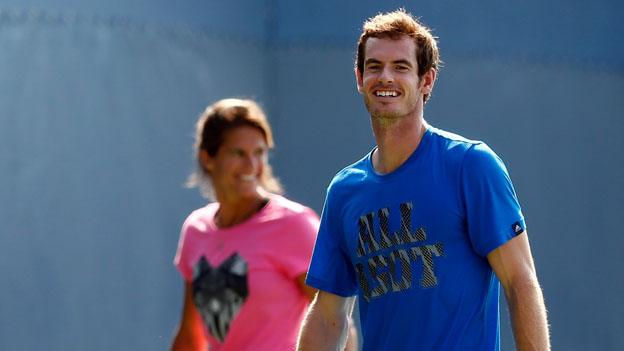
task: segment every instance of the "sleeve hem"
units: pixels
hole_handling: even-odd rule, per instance
[[[514,233],[513,230],[507,229],[502,230],[502,235],[498,235],[494,240],[492,240],[485,244],[479,252],[484,258],[493,251],[499,247],[503,245],[513,238],[526,231],[526,225],[524,219],[520,218],[517,222],[521,223],[523,230],[519,233]]]
[[[345,289],[341,289],[321,279],[308,275],[306,279],[306,284],[317,289],[337,295],[343,297],[351,297],[355,295],[355,291],[349,291]]]

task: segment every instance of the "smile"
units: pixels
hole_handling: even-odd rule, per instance
[[[242,175],[241,174],[240,179],[247,182],[255,181],[256,179],[257,178],[253,175]]]
[[[381,97],[396,97],[400,94],[396,91],[392,90],[379,90],[375,92],[375,95]]]

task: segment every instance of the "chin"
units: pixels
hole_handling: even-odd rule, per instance
[[[371,115],[371,116],[379,118],[393,118],[397,117],[401,115],[401,111],[398,111],[396,108],[392,108],[388,106],[381,105],[375,104],[366,104],[367,109]]]
[[[376,118],[387,119],[393,119],[401,117],[405,114],[400,111],[391,110],[383,109],[378,109],[380,110],[375,110],[369,111],[371,115],[372,116]]]
[[[252,186],[246,186],[239,188],[237,192],[239,197],[244,198],[253,198],[258,196],[258,188],[257,184]]]

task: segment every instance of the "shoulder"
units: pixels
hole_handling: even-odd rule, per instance
[[[351,187],[361,185],[366,180],[369,175],[370,170],[369,166],[371,151],[357,161],[345,167],[337,173],[332,179],[327,189],[327,194],[337,195],[345,191],[348,191]]]
[[[316,212],[310,208],[302,204],[289,199],[285,197],[280,195],[272,194],[270,198],[271,213],[281,219],[290,219],[296,221],[303,219],[312,218],[318,218]]]
[[[475,157],[482,157],[489,158],[493,157],[498,158],[496,154],[484,141],[469,139],[457,134],[433,127],[429,127],[430,130],[435,143],[439,144],[447,150],[452,152],[469,154]]]
[[[507,168],[501,158],[484,142],[477,142],[472,145],[466,151],[460,162],[455,164],[459,166],[457,169],[464,185],[472,187],[480,187],[489,188],[500,185],[509,186],[512,182]]]
[[[431,142],[434,154],[440,155],[443,164],[449,169],[453,169],[464,177],[470,177],[474,176],[481,177],[485,174],[500,173],[506,174],[507,170],[501,158],[484,142],[480,140],[474,140],[468,139],[460,135],[442,130],[434,127],[429,127],[431,134]]]
[[[459,153],[464,153],[476,145],[482,144],[483,142],[479,140],[474,140],[466,138],[458,134],[450,132],[437,128],[429,126],[428,130],[431,134],[432,143],[436,146],[443,149],[448,152]]]
[[[279,195],[271,195],[268,211],[265,211],[260,221],[268,225],[275,230],[270,231],[275,234],[274,238],[280,242],[283,240],[290,243],[294,240],[298,240],[298,244],[306,247],[313,244],[319,226],[320,220],[315,211],[304,205]]]
[[[449,169],[457,171],[461,169],[468,158],[467,156],[472,153],[472,149],[480,149],[484,147],[489,149],[482,141],[469,139],[457,134],[449,132],[433,127],[429,127],[428,131],[430,134],[430,145],[432,158]]]
[[[207,232],[211,226],[212,220],[218,208],[218,203],[211,203],[203,207],[195,210],[190,213],[185,220],[182,226],[182,231],[185,232],[192,230],[202,232]]]
[[[508,172],[501,158],[486,144],[481,142],[473,146],[466,155],[463,168],[466,170],[481,173],[486,173],[490,171],[501,170]]]

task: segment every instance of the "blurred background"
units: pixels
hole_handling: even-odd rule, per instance
[[[314,1],[16,0],[0,1],[0,350],[166,350],[181,313],[183,282],[172,264],[181,223],[189,212],[205,203],[197,191],[183,186],[194,165],[192,149],[194,121],[208,104],[228,96],[257,98],[268,112],[277,140],[271,159],[290,196],[320,212],[326,187],[334,173],[369,151],[374,144],[367,114],[356,88],[352,69],[355,45],[363,20],[376,14],[403,6],[435,30],[445,64],[424,115],[432,125],[487,142],[506,162],[526,216],[535,259],[549,311],[554,350],[624,350],[624,236],[621,229],[624,214],[624,47],[622,43],[624,2],[616,1],[417,1]],[[502,349],[513,350],[513,340],[503,301]]]

